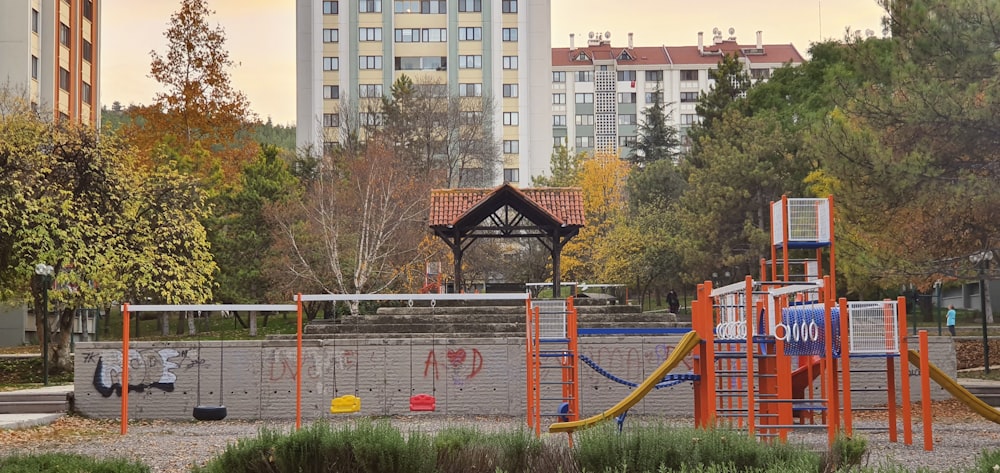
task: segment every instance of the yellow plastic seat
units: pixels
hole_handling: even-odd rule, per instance
[[[331,413],[336,414],[351,413],[360,411],[361,407],[361,400],[358,396],[350,395],[345,395],[332,399],[330,409]]]

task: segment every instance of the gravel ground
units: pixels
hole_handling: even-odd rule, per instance
[[[250,422],[228,421],[208,423],[148,421],[130,424],[127,436],[121,437],[118,422],[65,417],[48,426],[12,431],[0,431],[0,456],[42,452],[69,452],[98,457],[117,457],[138,460],[150,465],[154,473],[188,472],[192,465],[200,465],[222,452],[230,444],[242,438],[255,436],[262,427],[287,431],[295,426],[293,422]],[[923,451],[923,432],[919,424],[919,416],[914,417],[913,445],[904,445],[901,427],[898,443],[889,443],[884,414],[867,414],[855,419],[855,429],[869,440],[868,465],[899,464],[913,471],[920,467],[935,471],[968,471],[983,450],[1000,448],[1000,425],[984,421],[955,401],[934,403],[934,452]],[[469,417],[414,416],[391,418],[391,422],[403,431],[435,432],[446,426],[472,426],[482,430],[516,429],[525,425],[522,418],[498,417]],[[813,433],[795,432],[790,436],[790,442],[825,447],[826,431]],[[660,421],[664,419],[630,419],[626,424],[626,429],[644,420]],[[353,418],[335,418],[330,421],[336,424],[352,422]],[[681,425],[690,425],[691,419],[668,419]],[[561,441],[563,436],[548,437],[553,441]],[[913,411],[919,415],[919,405]]]

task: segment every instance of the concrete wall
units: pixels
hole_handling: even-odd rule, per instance
[[[331,398],[352,393],[362,398],[362,415],[409,414],[408,397],[422,392],[437,397],[437,415],[524,415],[526,374],[523,338],[453,339],[306,340],[303,348],[302,419],[311,420],[328,417]],[[134,342],[130,349],[130,414],[133,418],[189,420],[200,395],[202,405],[226,405],[231,419],[294,419],[296,347],[291,341],[225,341],[200,342]],[[76,409],[85,416],[116,419],[120,413],[120,375],[122,359],[120,343],[94,342],[77,344],[75,386]],[[667,357],[681,336],[657,337],[582,337],[580,351],[617,377],[639,383]],[[583,415],[597,414],[623,399],[631,388],[610,381],[581,363],[580,395]],[[642,415],[691,416],[694,410],[691,382],[652,392],[630,412]],[[884,389],[886,358],[856,358],[852,362],[854,388]],[[931,361],[950,374],[955,374],[954,348],[949,337],[932,337]],[[854,394],[855,406],[886,404],[885,393],[869,392]],[[558,359],[546,359],[542,381],[560,381]],[[919,379],[911,368],[913,400],[919,396]],[[557,397],[558,385],[545,385],[544,397]],[[543,402],[543,413],[555,412],[558,402]],[[934,399],[947,399],[948,394],[933,384]],[[692,361],[690,355],[675,372],[688,372]],[[220,375],[223,386],[220,402]]]

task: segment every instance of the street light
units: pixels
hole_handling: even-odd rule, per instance
[[[43,385],[48,386],[49,363],[48,348],[49,329],[48,318],[48,290],[52,283],[52,277],[54,273],[54,269],[52,266],[42,263],[35,265],[35,273],[39,276],[39,280],[43,294],[42,314],[43,326],[42,334],[43,336],[42,344],[43,360]]]
[[[980,303],[982,312],[982,327],[984,355],[984,373],[990,374],[990,361],[986,312],[986,300],[984,275],[993,257],[993,252],[990,250],[985,250],[969,256],[970,261],[977,267],[979,276]]]

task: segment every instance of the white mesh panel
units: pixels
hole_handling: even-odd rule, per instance
[[[566,324],[567,309],[565,300],[531,300],[532,310],[538,307],[539,331],[539,338],[544,339],[562,339],[566,338],[567,329]],[[534,331],[534,326],[529,328]]]
[[[850,354],[899,354],[899,341],[897,309],[897,301],[867,302],[856,301],[848,302],[850,345]]]

